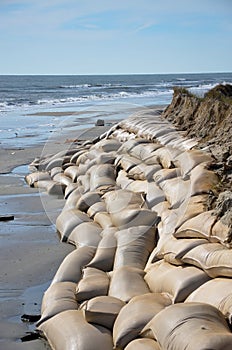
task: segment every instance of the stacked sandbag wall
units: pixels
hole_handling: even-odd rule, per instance
[[[31,165],[31,169],[39,169],[25,178],[29,185],[44,188],[51,194],[63,195],[66,200],[64,207],[57,219],[56,226],[61,240],[74,245],[76,249],[65,258],[44,295],[38,328],[47,339],[53,349],[71,350],[78,349],[137,349],[232,349],[232,336],[230,329],[232,302],[232,269],[231,234],[230,229],[209,206],[209,199],[216,190],[219,179],[209,167],[213,160],[210,154],[197,148],[197,142],[184,137],[158,115],[151,115],[141,112],[114,126],[96,142],[86,142],[65,152],[35,160]],[[192,334],[190,340],[185,334]]]

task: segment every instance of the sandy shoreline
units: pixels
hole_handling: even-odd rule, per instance
[[[54,224],[55,220],[64,204],[64,200],[40,192],[36,189],[28,187],[23,179],[27,171],[27,167],[21,165],[29,163],[43,152],[55,153],[68,146],[75,139],[81,140],[92,139],[100,135],[109,129],[109,125],[105,127],[95,127],[62,135],[58,140],[47,143],[45,149],[43,145],[19,149],[0,149],[0,177],[1,185],[0,189],[1,209],[1,215],[14,214],[14,220],[0,223],[1,246],[0,251],[0,260],[2,272],[1,287],[0,312],[2,316],[0,323],[0,347],[6,350],[27,349],[34,350],[49,349],[47,343],[40,340],[31,341],[27,343],[21,343],[20,338],[33,329],[33,325],[23,323],[20,318],[24,313],[31,314],[39,314],[42,296],[64,257],[74,248],[70,245],[60,243]]]

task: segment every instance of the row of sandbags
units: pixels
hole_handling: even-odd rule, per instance
[[[218,180],[215,174],[207,168],[212,159],[209,154],[195,149],[189,149],[192,141],[186,142],[180,147],[182,137],[155,118],[152,127],[148,117],[141,115],[120,123],[97,143],[88,142],[65,153],[38,159],[32,165],[40,171],[28,175],[27,182],[40,188],[41,181],[53,181],[61,190],[58,194],[64,193],[66,203],[56,223],[61,239],[75,245],[76,249],[64,259],[43,298],[41,316],[38,327],[46,337],[53,349],[95,349],[98,345],[104,349],[195,349],[195,336],[198,342],[197,348],[227,349],[231,347],[231,334],[229,329],[231,297],[231,278],[229,228],[207,208],[208,197],[215,187]],[[192,343],[183,336],[188,329],[195,334]],[[163,327],[158,330],[160,321]],[[167,324],[167,319],[174,320]],[[138,137],[138,128],[141,132]]]

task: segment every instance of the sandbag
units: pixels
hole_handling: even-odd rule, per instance
[[[93,258],[88,264],[87,266],[92,267],[94,267],[103,271],[111,271],[113,268],[115,253],[116,251],[117,241],[115,236],[116,228],[108,228],[102,231],[102,238],[99,243],[95,254]]]
[[[84,192],[84,187],[77,184],[70,184],[70,185],[66,187],[65,193],[66,195],[66,189],[67,191],[69,186],[75,185],[69,189],[70,193],[69,192],[68,197],[66,201],[65,205],[63,209],[63,211],[71,209],[76,209],[76,206],[77,202],[81,197]]]
[[[147,191],[145,197],[146,202],[149,209],[153,208],[156,205],[160,203],[165,201],[166,199],[164,192],[153,182],[147,184]],[[154,208],[154,210],[152,209],[154,212],[155,210]],[[169,205],[170,207],[170,204]]]
[[[112,191],[105,193],[102,197],[104,200],[106,204],[106,208],[108,213],[113,213],[120,212],[124,209],[129,208],[127,207],[134,208],[141,208],[143,207],[145,202],[144,197],[142,194],[133,192],[125,189],[117,189],[119,190]]]
[[[101,202],[97,202],[91,205],[87,211],[87,215],[88,214],[90,218],[94,219],[94,217],[97,213],[102,212],[106,212],[106,206],[104,201],[99,201]]]
[[[82,303],[78,309],[82,310],[86,320],[91,323],[100,325],[109,329],[112,329],[116,318],[121,309],[125,304],[122,300],[113,297],[107,296],[98,296]]]
[[[214,307],[210,305],[201,303],[180,303],[169,306],[157,314],[145,327],[142,332],[143,335],[150,330],[155,338],[161,346],[161,348],[166,350],[171,349],[202,350],[207,349],[222,350],[229,350],[232,346],[232,335],[222,313]]]
[[[162,167],[167,169],[175,167],[174,166],[173,159],[177,152],[178,151],[171,148],[166,147],[162,147],[152,152],[152,156],[153,155],[157,157],[158,164],[159,162],[162,166]]]
[[[71,166],[65,169],[64,174],[72,179],[72,182],[76,182],[77,178],[79,174],[79,167],[75,165],[73,166]]]
[[[143,138],[138,138],[134,139],[130,139],[122,144],[120,148],[118,149],[118,153],[128,153],[134,148],[138,145],[141,144],[145,145],[143,144],[149,143],[149,141]]]
[[[122,168],[124,171],[129,172],[132,168],[141,163],[142,162],[138,159],[128,154],[119,154],[115,160],[115,165],[118,167]]]
[[[159,184],[160,189],[161,188],[164,193],[165,196],[173,208],[178,208],[186,199],[186,198],[190,197],[190,181],[186,181],[184,180],[180,177],[176,177],[176,178],[169,179],[160,183]]]
[[[128,302],[133,296],[149,293],[149,289],[146,283],[143,278],[145,273],[143,270],[136,268],[128,266],[124,266],[120,268],[113,271],[108,294],[110,296],[116,297],[125,302]]]
[[[55,167],[61,167],[66,163],[70,161],[70,156],[62,156],[64,157],[59,157],[51,159],[47,165],[45,169],[47,171],[48,171]]]
[[[109,152],[116,151],[121,147],[121,143],[116,139],[104,139],[99,141],[98,141],[96,145],[92,146],[95,147],[97,149],[99,149],[104,152]]]
[[[72,184],[72,179],[71,181],[70,177],[67,176],[63,173],[59,173],[57,174],[53,177],[54,182],[55,181],[58,182],[63,185],[66,186],[68,186],[71,182]]]
[[[86,321],[83,315],[82,311],[76,310],[68,310],[70,311],[65,311],[57,315],[40,325],[39,330],[43,332],[44,335],[47,339],[52,349],[59,350],[95,350],[97,349],[112,350],[113,345],[112,342],[112,337],[110,331],[105,328],[100,326],[92,325]]]
[[[185,302],[199,302],[206,303],[212,305],[221,311],[228,320],[231,325],[232,323],[232,279],[228,278],[215,278],[210,280],[202,285],[194,291],[189,295]]]
[[[70,159],[70,160],[72,163],[76,163],[78,159],[82,154],[86,154],[87,152],[87,150],[85,149],[78,149],[80,150],[76,150],[78,151],[74,153]]]
[[[174,178],[179,177],[181,174],[181,172],[179,168],[175,168],[171,169],[162,169],[158,171],[153,175],[153,179],[157,185],[164,181]]]
[[[126,186],[126,190],[127,189],[134,192],[145,193],[143,194],[147,193],[148,189],[148,181],[144,180],[145,181],[138,180],[136,180],[132,182]]]
[[[210,241],[215,242],[219,242],[224,245],[231,249],[232,246],[232,242],[231,227],[230,227],[223,222],[222,219],[220,219],[213,225],[210,237]]]
[[[164,261],[171,263],[169,264],[178,265],[183,265],[182,257],[188,252],[195,247],[209,242],[205,239],[177,239],[175,238],[171,235],[168,239],[164,241],[157,245],[156,253],[154,254],[152,259],[151,262],[152,263],[158,260],[164,259]]]
[[[95,268],[89,267],[85,267],[82,272],[83,273],[82,278],[78,284],[77,288],[76,289],[76,293],[77,301],[80,302],[99,296],[107,295],[108,290],[109,286],[109,278],[107,274],[105,272]]]
[[[125,348],[125,350],[162,350],[158,343],[152,339],[147,339],[143,338],[145,339],[136,339],[130,342]]]
[[[70,282],[57,282],[50,286],[45,292],[42,300],[41,311],[42,314],[40,320],[36,323],[37,327],[45,321],[50,318],[61,312],[68,310],[77,310],[79,305],[78,305],[75,294],[76,290],[76,283]]]
[[[106,212],[99,212],[95,214],[94,218],[94,222],[96,222],[98,224],[104,229],[111,227],[113,227],[114,226],[112,220],[111,216]]]
[[[48,172],[36,171],[38,172],[34,172],[25,176],[25,179],[28,185],[32,187],[34,186],[34,183],[42,180],[51,180],[50,174]]]
[[[159,220],[156,213],[148,209],[143,208],[139,209],[132,209],[128,208],[130,209],[125,209],[119,212],[111,213],[110,215],[113,225],[116,227],[123,229],[134,226],[155,226],[156,224]]]
[[[113,165],[109,164],[99,164],[101,165],[96,165],[91,167],[86,174],[90,174],[90,190],[93,191],[97,189],[102,186],[111,186],[115,185],[115,170]]]
[[[143,144],[139,144],[134,147],[130,150],[130,154],[133,156],[138,158],[142,160],[145,158],[149,157],[152,152],[162,147],[160,144],[156,143],[147,143]]]
[[[65,199],[68,199],[69,195],[75,190],[79,187],[78,184],[74,183],[70,183],[67,187],[66,185],[64,196]]]
[[[39,188],[45,189],[49,195],[55,195],[60,196],[64,197],[63,196],[65,189],[66,186],[62,184],[59,183],[52,180],[40,180],[36,182],[34,182],[34,187]]]
[[[50,175],[53,180],[53,178],[54,176],[58,174],[63,173],[63,171],[62,167],[54,167],[56,168],[52,168],[50,172]]]
[[[96,249],[92,247],[83,246],[76,249],[67,255],[60,265],[51,283],[52,284],[59,282],[71,282],[78,283],[80,280],[82,276],[82,270],[85,265],[89,263],[89,262],[93,257],[95,253]]]
[[[191,250],[182,257],[182,261],[185,263],[194,265],[204,270],[209,276],[213,278],[221,276],[226,277],[232,277],[232,250],[227,248],[223,246],[219,243],[207,243],[196,247]]]
[[[207,170],[205,165],[204,163],[198,165],[191,171],[190,175],[191,195],[196,195],[206,193],[210,193],[210,190],[214,192],[215,188],[215,187],[218,183],[218,178],[216,174],[213,171]]]
[[[212,158],[210,154],[205,152],[201,150],[193,149],[195,150],[189,150],[182,153],[175,158],[175,163],[177,163],[181,169],[182,175],[185,176],[190,173],[191,170],[201,163],[207,164],[206,163],[212,162]]]
[[[123,188],[121,189],[125,189],[128,185],[132,183],[133,181],[132,179],[128,179],[130,178],[126,175],[128,175],[124,170],[120,170],[118,173],[116,180],[116,184],[117,186]]]
[[[84,187],[84,192],[86,192],[90,190],[90,177],[89,173],[86,173],[83,175],[78,176],[77,182],[79,185]]]
[[[211,234],[212,227],[216,220],[216,217],[212,214],[215,213],[211,210],[212,211],[207,211],[200,214],[184,222],[177,230],[173,235],[177,238],[204,238],[209,239]]]
[[[124,349],[127,344],[139,336],[139,334],[146,324],[158,313],[166,307],[172,303],[168,295],[156,293],[150,293],[148,294],[140,295],[132,298],[129,303],[124,306],[119,313],[114,325],[113,332],[113,341],[115,348],[120,349]]]
[[[153,179],[154,174],[158,172],[161,168],[162,167],[158,164],[150,165],[144,164],[146,163],[140,162],[142,163],[138,164],[130,169],[128,172],[128,177],[133,179],[136,180],[143,180],[152,181]]]
[[[76,209],[80,210],[84,212],[88,212],[87,211],[91,205],[95,204],[96,202],[100,202],[101,200],[101,196],[99,192],[91,192],[90,190],[90,192],[83,194],[77,202],[76,207]]]
[[[117,247],[114,262],[114,269],[124,266],[131,266],[139,268],[144,269],[149,255],[154,248],[156,244],[156,230],[154,227],[146,226],[140,226],[132,227],[116,232],[115,236],[117,240]]]
[[[174,303],[181,302],[185,300],[189,294],[193,292],[197,288],[204,283],[210,279],[205,272],[193,266],[175,266],[161,260],[147,268],[147,272],[144,279],[152,292],[157,293],[168,293],[172,299]]]
[[[90,222],[91,220],[88,215],[76,209],[69,209],[71,210],[66,210],[61,212],[61,214],[57,217],[56,224],[57,231],[59,232],[61,239],[61,241],[65,242],[74,228],[84,222]]]
[[[81,246],[97,247],[101,239],[100,233],[101,235],[102,229],[98,224],[94,222],[90,221],[88,222],[84,222],[75,227],[71,232],[67,240],[69,244],[74,244],[76,247]]]

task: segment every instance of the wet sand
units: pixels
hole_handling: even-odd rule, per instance
[[[74,249],[71,245],[60,243],[54,224],[57,217],[64,204],[64,200],[55,196],[49,196],[45,193],[41,193],[36,189],[28,187],[25,182],[24,177],[28,171],[26,166],[21,166],[29,163],[43,152],[54,153],[68,146],[74,139],[79,141],[94,138],[105,132],[110,126],[106,127],[96,127],[71,134],[69,132],[56,140],[53,139],[45,145],[39,145],[34,147],[22,149],[0,149],[0,204],[0,215],[6,215],[11,214],[15,216],[13,221],[0,222],[0,234],[1,238],[0,255],[1,272],[0,301],[0,348],[6,350],[40,350],[49,349],[48,344],[41,339],[23,343],[19,339],[27,334],[25,333],[33,330],[35,325],[21,322],[21,314],[39,314],[43,292],[45,291],[64,257]]]

